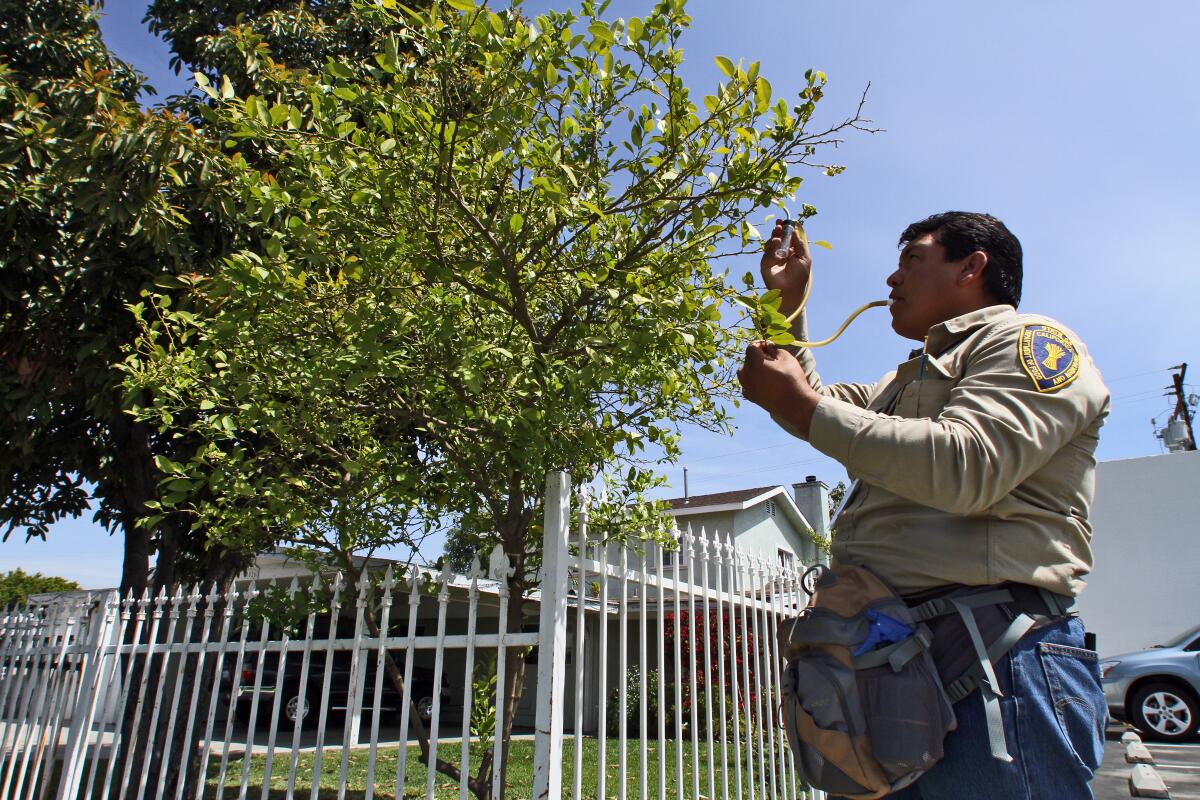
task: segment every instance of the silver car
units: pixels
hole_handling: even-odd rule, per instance
[[[1194,738],[1200,725],[1200,626],[1196,626],[1167,642],[1149,649],[1105,659],[1100,665],[1102,683],[1110,715],[1130,722],[1148,737],[1161,741],[1175,742]]]

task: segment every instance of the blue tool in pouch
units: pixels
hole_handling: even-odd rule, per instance
[[[908,625],[892,617],[873,609],[865,611],[864,617],[869,621],[870,625],[868,636],[853,652],[854,657],[858,657],[884,646],[902,641],[914,634],[914,629]]]

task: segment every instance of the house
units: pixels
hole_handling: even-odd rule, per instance
[[[711,494],[675,498],[668,501],[679,528],[697,533],[703,530],[731,536],[741,551],[757,553],[760,557],[787,567],[826,561],[825,551],[814,539],[828,542],[830,522],[828,485],[809,475],[804,482],[793,484],[792,495],[781,485],[735,490]]]

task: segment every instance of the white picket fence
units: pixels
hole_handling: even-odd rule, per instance
[[[83,797],[119,800],[219,797],[468,798],[471,764],[492,748],[492,798],[797,798],[811,795],[799,781],[778,718],[781,661],[776,629],[804,605],[800,571],[740,551],[727,539],[703,531],[679,532],[677,549],[596,541],[589,536],[587,495],[573,494],[564,473],[548,477],[541,589],[529,596],[540,617],[509,631],[508,560],[497,547],[485,572],[477,563],[469,576],[391,570],[347,587],[339,577],[270,587],[238,585],[228,596],[196,589],[151,597],[76,597],[4,611],[0,621],[0,800]],[[500,737],[472,736],[472,705],[494,706],[496,731],[504,728],[505,653],[536,645],[536,681],[524,684],[536,707],[517,712],[514,739],[532,728],[533,775],[512,766],[500,791]],[[306,598],[322,598],[294,625],[280,631],[262,612],[264,599],[295,605]],[[496,696],[477,696],[471,688],[485,659],[496,666]],[[386,668],[390,656],[412,701],[399,703]],[[201,779],[188,785],[173,774],[191,754]],[[427,766],[440,758],[459,767],[458,784]],[[427,726],[429,746],[423,756],[413,744],[418,715]],[[578,501],[575,530],[570,530],[572,498]]]

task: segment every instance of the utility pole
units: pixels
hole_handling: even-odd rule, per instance
[[[1177,400],[1175,415],[1185,422],[1188,438],[1188,445],[1185,450],[1195,451],[1197,449],[1191,414],[1184,388],[1184,378],[1186,374],[1187,364],[1186,362],[1171,368],[1178,371],[1173,376],[1173,390]]]

